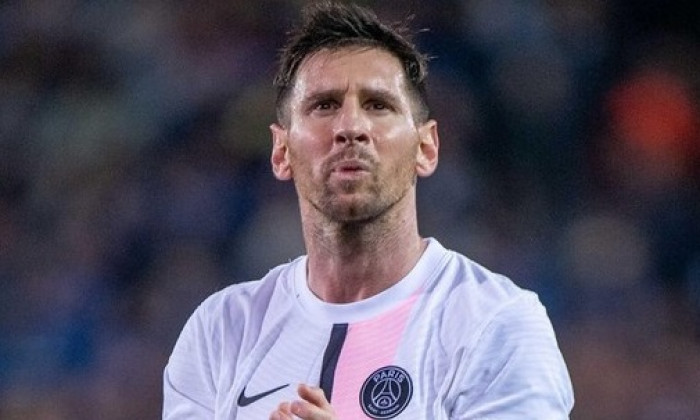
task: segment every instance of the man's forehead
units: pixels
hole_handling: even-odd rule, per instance
[[[347,47],[337,50],[321,50],[307,57],[301,64],[298,70],[294,89],[306,96],[325,91],[337,91],[350,88],[351,85],[356,85],[364,90],[390,91],[405,88],[405,76],[399,60],[390,53],[378,48],[364,47]]]

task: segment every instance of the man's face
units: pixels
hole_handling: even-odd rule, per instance
[[[346,48],[335,51],[322,50],[307,58],[300,67],[288,103],[288,120],[286,128],[273,124],[273,169],[279,179],[293,179],[303,207],[307,203],[334,222],[353,222],[371,220],[381,215],[405,198],[414,189],[416,175],[427,176],[434,170],[437,160],[437,136],[434,120],[418,126],[413,118],[414,112],[403,70],[397,58],[381,49],[369,48]]]

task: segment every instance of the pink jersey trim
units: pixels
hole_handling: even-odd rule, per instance
[[[404,331],[413,306],[420,294],[416,293],[395,308],[375,318],[349,325],[346,338],[340,354],[334,381],[331,403],[340,419],[370,419],[365,414],[360,406],[360,391],[365,380],[369,377],[371,373],[382,367],[393,364],[398,346]]]

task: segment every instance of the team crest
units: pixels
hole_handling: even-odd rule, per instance
[[[360,404],[365,414],[373,419],[390,419],[395,417],[405,409],[411,399],[413,390],[412,381],[407,372],[402,368],[395,366],[387,366],[379,369],[372,373],[365,381],[360,392]]]

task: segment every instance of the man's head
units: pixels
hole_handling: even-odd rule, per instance
[[[281,180],[293,180],[299,196],[303,221],[320,220],[333,223],[368,223],[385,218],[402,221],[415,219],[415,186],[417,177],[431,176],[437,164],[438,152],[437,123],[429,118],[424,98],[425,59],[397,32],[380,23],[372,13],[353,6],[342,6],[325,3],[307,11],[305,24],[285,50],[277,80],[279,122],[270,126],[273,142],[271,161],[274,175]]]
[[[397,58],[401,63],[407,84],[406,88],[412,99],[414,119],[420,124],[428,120],[429,114],[425,89],[425,78],[427,74],[426,57],[403,35],[404,27],[392,27],[380,22],[373,12],[357,6],[322,2],[305,9],[303,22],[299,29],[292,35],[288,43],[282,51],[279,69],[274,81],[277,92],[276,106],[278,122],[285,127],[289,121],[288,99],[295,83],[297,72],[302,62],[321,50],[335,50],[351,47],[362,47],[383,49]]]

